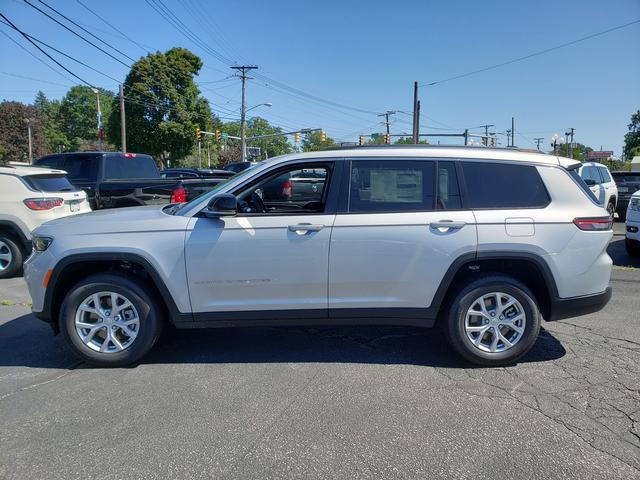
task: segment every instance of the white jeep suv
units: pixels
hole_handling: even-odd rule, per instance
[[[613,218],[617,205],[618,198],[618,191],[617,186],[607,166],[596,162],[584,162],[578,170],[580,175],[601,204],[606,208],[612,218]]]
[[[542,319],[553,320],[600,310],[611,297],[609,282],[612,262],[606,250],[613,233],[611,220],[576,172],[580,164],[565,158],[509,149],[407,146],[313,152],[281,156],[249,168],[190,203],[99,211],[85,216],[52,221],[37,230],[32,254],[25,269],[35,315],[62,331],[72,349],[87,361],[104,366],[124,365],[138,360],[153,347],[166,321],[178,328],[279,325],[355,324],[442,325],[453,347],[468,360],[483,365],[503,365],[519,360],[535,343]],[[325,180],[314,183],[315,196],[270,199],[264,194],[281,184],[282,177],[301,177],[312,170]]]
[[[23,261],[31,251],[31,231],[46,221],[79,213],[85,213],[91,211],[84,192],[74,187],[68,180],[64,171],[20,165],[0,165],[0,278],[12,277],[21,269]]]

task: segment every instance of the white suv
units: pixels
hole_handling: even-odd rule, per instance
[[[46,221],[79,213],[89,212],[90,208],[84,192],[74,187],[67,179],[64,171],[39,168],[14,164],[0,166],[0,278],[5,278],[17,274],[21,268],[23,260],[31,250],[31,231]]]
[[[636,257],[640,257],[640,190],[631,196],[627,210],[626,217],[626,222],[625,245],[627,253],[631,256]]]
[[[584,162],[579,169],[579,173],[596,197],[601,205],[605,207],[613,219],[616,208],[618,199],[618,190],[616,185],[607,166],[596,162]]]
[[[606,250],[613,233],[611,220],[576,172],[580,164],[568,159],[512,149],[495,149],[405,146],[313,152],[281,156],[250,168],[189,203],[102,211],[85,216],[52,221],[37,230],[32,254],[25,269],[35,315],[62,331],[74,351],[86,360],[104,366],[124,365],[140,359],[155,344],[165,321],[179,328],[275,325],[354,324],[443,325],[454,348],[469,361],[487,365],[503,365],[519,360],[536,342],[542,317],[548,321],[600,310],[612,296],[609,281],[612,262]],[[302,199],[269,198],[264,194],[282,185],[282,178],[300,178],[312,171],[322,178]]]

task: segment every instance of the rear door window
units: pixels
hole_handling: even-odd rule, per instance
[[[581,174],[582,178],[586,181],[591,180],[598,184],[602,183],[602,178],[599,172],[597,167],[591,166],[585,166],[582,170]]]
[[[599,171],[604,183],[607,183],[612,181],[611,177],[609,174],[608,170],[604,167],[598,167]]]
[[[348,211],[353,212],[371,213],[423,211],[430,211],[434,209],[434,170],[435,162],[431,161],[393,160],[372,160],[370,161],[353,161],[351,171]]]
[[[549,204],[550,198],[542,180],[535,166],[504,163],[472,162],[462,162],[465,182],[467,188],[468,200],[470,208],[479,209],[506,209],[529,208],[544,208]]]
[[[36,166],[41,167],[46,167],[54,169],[61,169],[62,167],[60,166],[61,162],[61,158],[59,156],[55,156],[51,156],[43,157],[36,162]]]
[[[441,210],[462,209],[462,203],[456,170],[455,163],[451,161],[439,161],[437,164],[438,173],[437,174],[437,196],[436,209]]]
[[[97,178],[97,172],[99,161],[99,157],[94,155],[75,155],[73,156],[67,156],[63,158],[60,168],[66,171],[69,178],[73,181],[95,181]]]

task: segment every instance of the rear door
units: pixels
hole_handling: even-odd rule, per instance
[[[329,306],[331,316],[385,316],[406,315],[425,316],[443,277],[454,260],[465,254],[475,254],[478,242],[473,212],[464,209],[456,164],[452,161],[419,159],[391,159],[355,159],[350,162],[350,174],[343,184],[340,207],[332,233],[329,261]]]
[[[89,203],[93,209],[97,209],[96,200],[96,193],[95,189],[98,176],[101,154],[76,154],[72,155],[65,155],[61,157],[59,167],[67,172],[67,176],[72,184],[86,192]]]

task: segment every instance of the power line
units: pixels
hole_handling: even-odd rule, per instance
[[[92,46],[123,65],[129,68],[130,66],[105,50],[89,40],[84,37],[69,27],[50,15],[46,12],[34,5],[29,2],[29,0],[23,0],[23,1],[49,18],[73,34]]]
[[[90,87],[95,88],[93,85],[74,73],[66,67],[59,62],[36,44],[36,43],[29,38],[27,34],[26,34],[12,23],[4,14],[0,13],[0,17],[1,17],[10,24],[11,27],[17,31],[30,43],[34,46],[42,53],[64,70],[71,75]]]
[[[141,49],[146,52],[149,50],[131,38],[119,29],[113,25],[93,10],[86,5],[80,0],[76,0],[78,4],[79,4],[99,19],[104,23],[110,27],[132,43],[136,45]]]
[[[3,71],[0,71],[0,75],[1,74],[14,77],[38,82],[43,83],[70,88],[70,85],[67,85],[59,83],[44,80],[26,76],[21,75]],[[6,35],[4,32],[0,32],[2,33]],[[49,66],[48,63],[47,66]]]
[[[465,73],[433,82],[421,84],[420,86],[431,86],[470,76],[479,73],[494,69],[521,61],[537,56],[578,43],[621,29],[628,27],[635,24],[640,23],[640,18],[631,22],[620,25],[582,37],[578,39],[561,44],[520,57],[496,64],[483,68]]]

